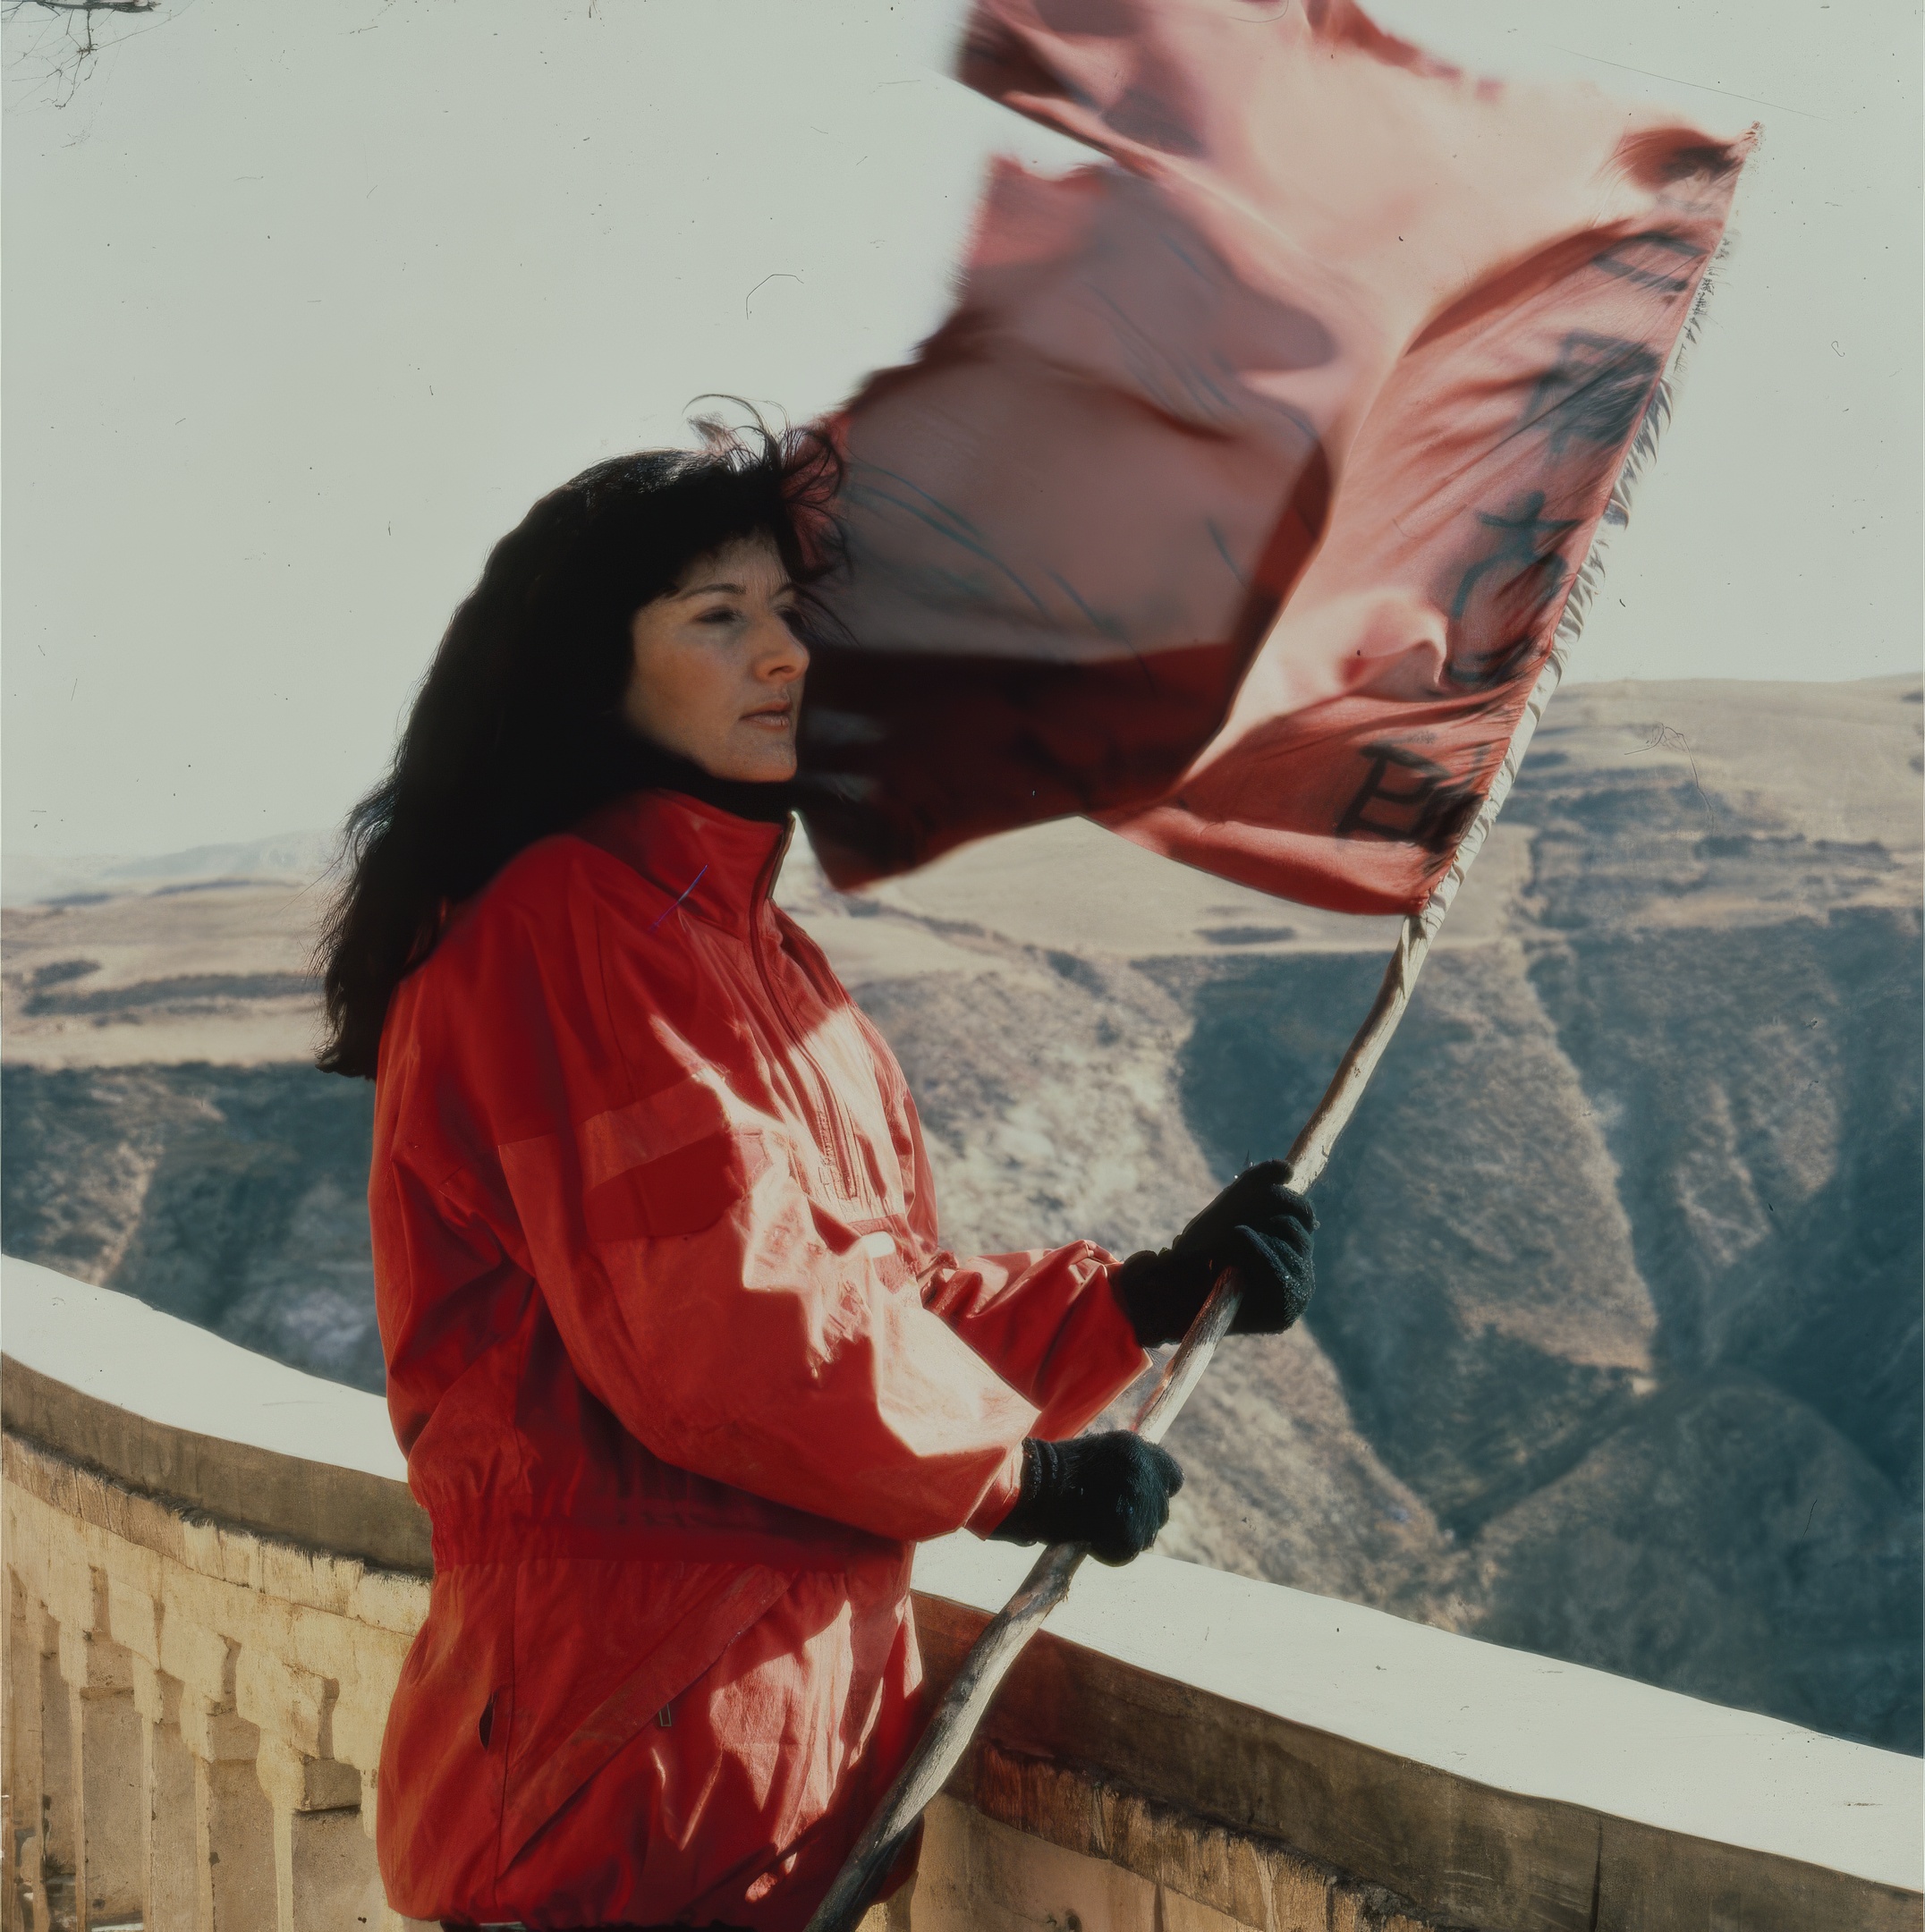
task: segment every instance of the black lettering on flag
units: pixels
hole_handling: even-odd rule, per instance
[[[1620,239],[1592,258],[1592,265],[1606,274],[1669,294],[1683,293],[1691,284],[1692,269],[1705,252],[1683,238],[1658,230]]]
[[[1366,744],[1362,752],[1369,764],[1368,775],[1336,824],[1336,835],[1342,837],[1368,836],[1413,843],[1437,854],[1454,850],[1481,803],[1481,790],[1468,782],[1454,781],[1446,769],[1421,754],[1389,741]]]
[[[1489,547],[1463,571],[1450,605],[1450,653],[1445,669],[1446,680],[1463,690],[1484,690],[1502,682],[1516,672],[1536,640],[1539,617],[1560,600],[1571,577],[1570,568],[1558,546],[1565,532],[1579,527],[1578,520],[1546,519],[1542,514],[1546,500],[1543,491],[1533,491],[1518,500],[1509,514],[1480,513],[1478,522],[1497,534]]]
[[[1613,450],[1630,439],[1644,412],[1662,367],[1657,353],[1642,343],[1578,331],[1565,335],[1558,362],[1540,377],[1533,389],[1520,427],[1545,427],[1552,456],[1561,456],[1573,440]]]

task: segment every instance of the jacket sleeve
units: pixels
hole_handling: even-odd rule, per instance
[[[815,1211],[794,1171],[784,1123],[745,1104],[721,1070],[699,1061],[666,1024],[603,979],[593,932],[564,930],[580,909],[535,932],[526,911],[505,906],[472,940],[456,1049],[492,1148],[479,1151],[505,1248],[522,1250],[579,1376],[630,1432],[663,1461],[778,1502],[903,1541],[1000,1521],[1020,1489],[1021,1446],[1039,1411],[922,1301],[912,1269]]]
[[[992,1255],[962,1261],[946,1249],[937,1252],[925,1270],[921,1298],[1005,1380],[1040,1411],[1029,1433],[1054,1440],[1076,1435],[1149,1366],[1149,1360],[1109,1287],[1115,1258],[1094,1242],[1081,1240],[1060,1248]],[[899,1140],[910,1156],[909,1213],[934,1243],[934,1184],[917,1109],[886,1044],[871,1030],[871,1044],[900,1107]]]
[[[1059,1249],[984,1257],[962,1262],[944,1251],[924,1283],[923,1300],[1008,1384],[1038,1407],[1039,1414],[1028,1433],[1055,1440],[1075,1435],[1149,1366],[1149,1360],[1108,1287],[1114,1258],[1092,1242],[1079,1241]]]

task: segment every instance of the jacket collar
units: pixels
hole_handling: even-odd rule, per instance
[[[739,934],[746,934],[767,903],[774,878],[793,835],[793,818],[776,822],[744,818],[682,792],[653,789],[626,794],[599,808],[576,827],[577,834],[622,859],[683,911]]]

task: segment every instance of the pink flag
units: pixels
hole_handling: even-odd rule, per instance
[[[851,464],[843,512],[852,568],[835,601],[843,641],[818,651],[804,724],[811,835],[833,878],[845,886],[920,864],[971,837],[1081,812],[1161,852],[1279,895],[1353,911],[1399,911],[1420,905],[1493,778],[1724,227],[1751,133],[1719,138],[1578,86],[1506,86],[1471,79],[1381,33],[1344,0],[978,0],[962,56],[968,82],[1109,157],[1059,179],[998,161],[979,211],[957,308],[910,366],[878,374],[834,421]]]

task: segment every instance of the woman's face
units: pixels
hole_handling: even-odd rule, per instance
[[[638,609],[632,621],[633,666],[622,709],[630,725],[660,747],[691,760],[715,777],[751,782],[785,781],[796,769],[796,728],[808,652],[791,627],[798,600],[773,541],[759,535],[734,540],[689,566],[673,590]]]

